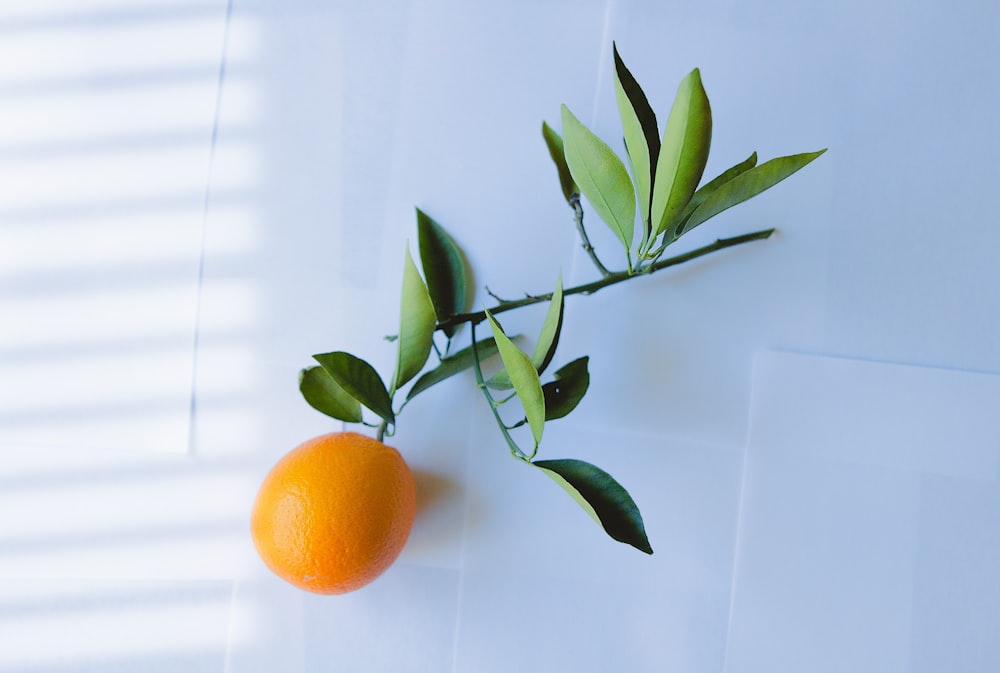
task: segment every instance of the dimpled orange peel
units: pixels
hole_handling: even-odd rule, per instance
[[[302,444],[284,456],[268,473],[256,497],[251,516],[251,536],[262,560],[277,575],[297,587],[318,594],[342,594],[361,588],[376,579],[397,559],[409,535],[416,511],[416,488],[412,473],[398,451],[375,439],[354,432],[338,432],[317,437]]]

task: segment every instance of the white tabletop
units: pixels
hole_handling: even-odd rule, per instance
[[[995,220],[1000,8],[988,0],[663,3],[643,0],[513,2],[277,0],[43,0],[0,4],[0,671],[301,672],[310,671],[422,671],[919,672],[1000,670],[1000,292],[1000,229]],[[679,253],[719,238],[776,226],[775,236],[568,301],[556,367],[588,354],[592,387],[574,415],[547,425],[539,457],[593,461],[624,483],[642,511],[654,556],[612,541],[554,483],[512,459],[468,371],[409,404],[392,439],[417,473],[421,508],[407,547],[388,573],[357,593],[333,598],[302,593],[267,573],[249,541],[249,507],[261,478],[278,457],[309,437],[342,427],[303,403],[295,379],[314,353],[349,350],[391,373],[404,250],[416,251],[415,206],[450,230],[475,272],[476,306],[491,305],[485,287],[506,298],[551,290],[560,272],[568,286],[598,277],[581,247],[539,130],[543,119],[558,128],[561,103],[618,149],[611,40],[665,122],[679,80],[697,66],[712,104],[714,128],[709,178],[757,150],[761,160],[828,147],[829,152],[773,190],[712,220],[675,244]],[[589,233],[608,266],[622,267],[613,234],[588,210]],[[543,306],[505,318],[508,332],[537,333]]]

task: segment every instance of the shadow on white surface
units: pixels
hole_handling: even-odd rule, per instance
[[[189,455],[197,330],[210,347],[224,350],[228,376],[200,376],[198,400],[232,423],[234,408],[244,417],[253,356],[248,334],[260,320],[252,286],[230,283],[204,299],[212,305],[211,318],[197,325],[205,214],[227,13],[225,0],[185,0],[180,3],[91,1],[79,3],[43,2],[0,10],[0,61],[19,64],[0,75],[0,220],[0,245],[5,283],[0,289],[0,310],[5,328],[0,335],[0,442],[5,450],[0,476],[4,491],[2,576],[32,578],[154,578],[231,576],[231,553],[217,554],[243,538],[246,461],[235,458],[246,438],[233,430],[208,438],[202,425],[193,432],[203,443],[199,456]],[[254,177],[248,123],[230,128],[244,159],[243,171],[226,173],[212,199],[220,218],[250,211]],[[214,258],[231,262],[249,256],[255,241],[235,228],[213,250]],[[231,68],[243,78],[253,75],[247,52],[232,55]]]
[[[210,367],[199,377],[199,403],[213,410],[218,423],[191,423],[205,211],[227,11],[226,0],[124,1],[88,0],[77,2],[6,3],[0,10],[0,63],[0,94],[0,267],[0,449],[0,670],[38,673],[69,671],[220,671],[226,662],[233,579],[247,555],[246,504],[252,496],[247,437],[254,429],[245,407],[254,387],[252,331],[260,320],[253,286],[238,281],[213,290],[204,300],[213,310],[202,326],[205,356],[230,368],[227,376],[213,376]],[[230,132],[242,145],[245,170],[228,174],[213,197],[217,213],[232,220],[253,209],[252,137],[246,124]],[[234,228],[212,249],[216,259],[235,265],[252,253],[255,242],[246,226]],[[231,65],[244,81],[254,75],[237,54]]]
[[[232,600],[232,582],[78,582],[62,581],[41,583],[0,582],[0,630],[3,646],[0,650],[0,670],[33,673],[149,671],[153,673],[180,671],[215,673],[223,667],[228,639],[228,614]]]
[[[225,0],[126,3],[92,0],[76,4],[34,3],[19,7],[9,3],[0,12],[0,61],[8,65],[0,75],[0,258],[5,281],[0,291],[0,445],[7,447],[62,447],[186,453],[188,443],[202,227],[225,16]]]

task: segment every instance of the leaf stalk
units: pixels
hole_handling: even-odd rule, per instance
[[[498,405],[489,391],[484,379],[482,372],[475,331],[476,323],[472,322],[470,326],[473,352],[473,367],[477,384],[487,400],[496,422],[513,456],[524,462],[529,462],[534,453],[530,457],[523,452],[510,434],[497,409]]]

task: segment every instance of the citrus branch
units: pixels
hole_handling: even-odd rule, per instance
[[[639,273],[631,273],[624,271],[609,273],[599,280],[566,289],[562,292],[564,296],[579,294],[590,295],[601,289],[639,276],[652,274],[663,269],[681,264],[718,251],[746,243],[769,238],[776,231],[772,228],[725,239],[718,239],[712,243],[679,255],[658,261],[645,268]],[[553,293],[538,295],[530,295],[522,299],[501,302],[489,310],[493,315],[533,304],[550,301]],[[440,330],[466,323],[474,325],[486,319],[485,311],[455,314],[437,323],[436,329]]]

